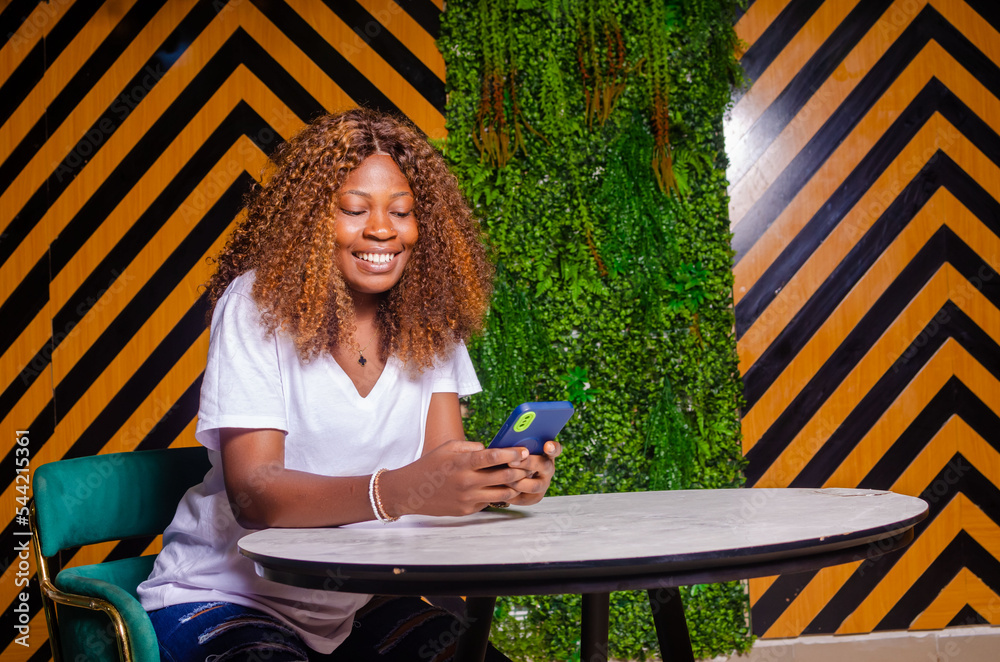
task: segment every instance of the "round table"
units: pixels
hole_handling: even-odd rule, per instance
[[[467,595],[472,627],[463,635],[457,659],[483,659],[495,596],[578,592],[584,595],[582,659],[606,659],[609,591],[647,589],[664,660],[693,660],[677,586],[715,582],[802,571],[880,556],[905,546],[912,538],[912,527],[927,515],[927,504],[920,499],[883,491],[831,488],[825,489],[752,489],[667,491],[547,497],[534,506],[491,509],[465,517],[408,516],[389,524],[370,522],[321,529],[268,529],[247,535],[239,541],[240,552],[255,562],[259,575],[278,582],[315,589],[394,595]]]

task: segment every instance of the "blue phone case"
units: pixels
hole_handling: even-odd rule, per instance
[[[565,401],[554,401],[550,402],[526,402],[516,407],[487,447],[496,448],[522,446],[528,448],[530,454],[542,454],[544,443],[549,440],[554,440],[574,411],[572,403]]]

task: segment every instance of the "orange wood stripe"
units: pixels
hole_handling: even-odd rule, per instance
[[[283,32],[275,27],[252,3],[245,3],[240,6],[240,24],[254,40],[263,45],[271,56],[326,109],[331,110],[348,108],[358,105]],[[309,118],[301,118],[296,124],[293,131],[285,135],[290,138]],[[282,107],[286,105],[268,90],[274,99],[272,103]]]
[[[359,4],[375,18],[380,24],[391,32],[405,47],[425,64],[441,81],[445,81],[445,65],[443,57],[438,49],[433,37],[418,24],[394,0],[359,0]]]
[[[445,0],[431,0],[436,7],[441,11],[443,12],[445,10],[444,1]]]
[[[756,191],[764,182],[770,183],[781,173],[836,110],[856,85],[885,52],[915,15],[907,12],[905,21],[895,22],[882,19],[862,40],[827,80],[823,83],[810,100],[783,130],[756,162],[748,174],[759,181],[745,184]],[[973,21],[961,13],[953,11],[956,27],[971,35],[977,36],[984,53],[1000,65],[1000,35],[984,20]],[[955,63],[952,67],[969,79],[963,84],[973,88],[980,87],[978,79]],[[742,143],[731,141],[727,126],[727,144],[732,155],[743,149]],[[898,0],[885,16],[892,16],[895,11],[910,7],[911,3]],[[936,42],[931,42],[932,51],[945,53]],[[734,193],[741,184],[731,181]],[[983,95],[990,96],[984,87]],[[945,61],[953,59],[945,55]]]
[[[741,140],[746,132],[777,97],[857,4],[859,0],[841,0],[837,2],[824,2],[758,78],[747,92],[741,97],[732,110],[730,119],[726,126],[726,138],[727,152],[739,156],[746,148]],[[738,218],[731,214],[731,218],[738,222]]]
[[[197,419],[196,418],[189,422],[189,423],[181,433],[171,442],[170,447],[173,448],[196,447],[201,445],[195,440],[195,434]]]
[[[108,288],[106,292],[56,350],[54,377],[56,383],[60,382],[76,363],[145,284],[163,262],[184,238],[192,225],[210,208],[245,168],[248,172],[259,172],[266,158],[252,142],[243,137],[229,149],[204,180],[200,183],[132,262]],[[68,281],[62,285],[68,290],[74,284]],[[192,294],[191,303],[198,298],[198,294]],[[210,276],[206,270],[205,280]]]
[[[969,72],[963,70],[934,42],[930,42],[914,59],[809,181],[796,195],[775,221],[734,268],[735,288],[739,294],[741,287],[749,287],[778,256],[789,239],[799,233],[805,224],[826,201],[890,126],[897,116],[900,108],[905,108],[932,77],[936,77],[961,99],[972,111],[983,117],[990,117],[998,103]],[[761,177],[754,179],[756,189],[752,192],[745,186],[735,187],[730,196],[741,204],[740,217],[771,182]],[[743,183],[748,183],[750,178],[744,178]]]
[[[945,217],[935,214],[943,209],[953,210],[944,195],[937,194],[913,220],[831,314],[815,334],[770,386],[768,390],[744,418],[744,450],[749,451],[790,402],[797,395],[837,348],[847,334],[868,311],[872,301],[878,298],[909,263],[930,237],[943,223]],[[975,218],[970,223],[979,223]]]
[[[207,327],[197,340],[171,368],[167,375],[157,383],[150,394],[114,434],[102,452],[132,452],[151,430],[167,415],[179,415],[171,412],[173,405],[203,370],[207,360],[209,332]]]
[[[741,17],[734,26],[737,37],[746,43],[747,47],[752,46],[791,0],[757,0]]]
[[[110,364],[95,380],[84,395],[67,413],[57,426],[51,443],[68,448],[80,433],[121,389],[132,375],[136,366],[144,360],[189,308],[198,295],[198,289],[207,279],[209,267],[204,264],[206,258],[215,255],[223,247],[226,237],[222,236],[201,257],[198,264],[164,300],[151,317],[130,340]],[[204,356],[208,349],[206,345],[192,351],[184,368],[183,383],[168,387],[184,389],[204,367]]]
[[[930,4],[966,38],[970,40],[977,49],[986,55],[996,64],[1000,65],[1000,33],[987,21],[972,9],[966,1],[956,2],[952,0],[931,0]]]
[[[799,472],[867,392],[901,355],[899,348],[908,346],[933,318],[948,299],[960,293],[948,287],[949,272],[955,272],[950,265],[944,265],[873,346],[762,476],[756,487],[784,487]],[[977,290],[961,305],[961,309],[992,337],[1000,337],[1000,312]],[[944,352],[949,344],[957,344],[950,338],[937,354]]]
[[[776,575],[768,577],[756,578],[748,580],[748,590],[751,606],[753,606],[760,597],[773,583],[780,576]]]
[[[969,356],[956,342],[954,346],[955,356],[950,362],[946,360],[934,361],[926,366],[888,408],[826,482],[823,487],[855,487],[927,405],[945,383],[953,376],[958,376],[992,411],[1000,411],[1000,384],[984,367]],[[961,419],[950,420],[946,425],[967,426]]]
[[[858,561],[821,569],[815,575],[762,636],[768,638],[795,637],[800,635],[831,598],[844,584],[864,561]]]
[[[964,530],[995,556],[1000,556],[1000,539],[998,526],[963,494],[957,494],[918,539],[911,545],[879,584],[837,630],[839,634],[871,631],[894,604],[902,597],[912,584],[912,578],[918,577],[960,531]]]
[[[885,372],[933,317],[947,299],[947,281],[944,271],[951,268],[947,263],[942,267],[914,300],[858,364],[864,364],[877,350],[882,353],[892,353],[892,361],[880,356],[886,365],[882,370],[864,372],[872,381]],[[817,366],[802,360],[800,369],[794,361],[772,385],[755,407],[743,417],[744,453],[750,450],[799,391]],[[822,412],[838,401],[837,396],[851,381],[857,367],[840,385],[814,417],[819,417]],[[817,432],[810,455],[821,446],[826,435]],[[902,333],[898,330],[902,320],[919,325]],[[800,437],[815,422],[811,421],[799,434]],[[859,399],[866,388],[861,392],[849,390]],[[892,337],[893,345],[886,345],[887,337]],[[828,421],[821,428],[826,429],[834,421]]]
[[[871,305],[892,283],[937,230],[945,223],[970,246],[974,246],[985,262],[1000,269],[1000,239],[944,189],[939,189],[852,289],[772,384],[747,415],[753,415],[770,424],[829,358],[846,336],[869,310]],[[753,436],[745,441],[749,448],[757,442],[758,436]],[[754,414],[758,407],[766,408]]]
[[[60,2],[38,3],[14,33],[10,35],[7,41],[0,50],[0,86],[7,82],[8,78],[40,40],[47,36],[60,19],[73,4],[73,0],[64,0]],[[9,2],[2,2],[0,6],[1,12]],[[5,145],[1,138],[0,145]]]
[[[145,62],[176,26],[193,0],[179,0],[165,5],[116,61],[16,178],[12,186],[0,196],[0,227],[5,227],[27,200],[44,182],[99,116],[111,103],[134,74],[134,62]],[[144,131],[134,132],[128,126],[135,128],[142,118],[153,110],[154,100],[165,96],[165,81],[184,75],[192,78],[199,68],[191,66],[171,68],[88,163],[59,198],[51,206],[44,217],[0,270],[0,299],[7,298],[15,286],[48,248],[50,241],[106,178],[112,164],[109,147],[115,143],[127,143],[130,148]],[[217,18],[202,34],[211,33],[212,27],[221,20]],[[231,15],[223,12],[222,17]]]
[[[930,157],[941,148],[991,193],[1000,197],[1000,169],[941,116],[935,113],[845,216],[782,289],[738,342],[741,372],[745,373],[823,284],[885,210],[900,194]],[[736,289],[745,290],[746,285]]]
[[[950,470],[944,474],[947,478],[957,480],[973,467],[995,484],[1000,484],[1000,454],[963,420],[957,416],[952,416],[893,484],[890,491],[913,496],[918,496],[931,485],[932,489],[930,500],[946,500],[953,496],[949,485],[933,486],[932,482],[942,470]],[[969,464],[949,464],[956,453],[961,453]],[[994,379],[993,389],[1000,385]]]
[[[236,104],[243,100],[283,137],[290,137],[303,123],[280,99],[245,68],[240,65],[218,89],[167,149],[163,153],[54,279],[51,286],[51,299],[59,308],[66,304],[84,278],[94,270],[107,253],[125,234],[161,193],[164,183],[172,180]],[[266,160],[254,144],[245,138],[240,141],[241,148],[235,152],[230,148],[223,162],[216,165],[209,181],[203,182],[180,206],[165,227],[176,228],[166,236],[174,237],[164,248],[166,252],[156,260],[163,259],[210,207],[206,193],[222,185],[223,180],[229,185],[235,175],[245,170],[255,177],[259,174]],[[120,308],[107,309],[99,324],[89,324],[78,331],[74,329],[64,342],[74,342],[92,326],[94,335],[113,319]],[[109,151],[121,149],[123,158],[133,143],[122,142],[106,146]],[[60,381],[63,375],[57,373],[56,380]],[[136,127],[144,132],[148,127]]]
[[[119,391],[135,370],[199,296],[198,287],[211,276],[211,267],[202,259],[168,297],[100,376],[95,375],[94,381],[85,394],[63,417],[56,429],[54,438],[71,443]],[[129,270],[119,280],[123,281],[121,294],[115,294],[113,306],[117,307],[134,297],[148,276],[144,271],[151,271],[163,262],[172,242],[168,238],[178,241],[177,233],[168,225],[145,247]],[[53,357],[53,367],[58,381],[68,370],[85,348],[75,341],[65,347],[60,346]],[[223,234],[203,257],[215,255],[224,245],[227,234]],[[173,224],[182,223],[183,208],[170,218]],[[185,388],[204,366],[204,356],[200,366],[181,388]],[[106,327],[98,317],[98,322],[90,326],[97,332]],[[227,175],[228,166],[222,161],[221,166]],[[137,276],[131,278],[127,277],[134,268]],[[219,185],[216,197],[226,189]],[[239,150],[238,144],[232,151]]]
[[[115,26],[116,17],[100,11],[78,31],[70,43],[45,72],[41,81],[35,85],[21,103],[0,128],[0,143],[4,154],[9,154],[43,115],[47,107],[59,92],[112,30]],[[44,26],[43,31],[34,30],[37,37],[50,29],[70,5],[57,3],[39,3],[31,16],[40,16]],[[11,44],[18,44],[13,37],[0,53],[0,86],[4,83],[16,64],[7,69],[4,56],[12,48],[23,57],[34,47],[34,41],[20,50]],[[135,0],[128,0],[122,7],[126,12]],[[41,10],[51,5],[51,10]]]
[[[44,316],[44,310],[34,318],[0,358],[0,373],[3,377],[5,389],[7,384],[14,380],[25,381],[38,373],[41,365],[31,365],[35,355],[51,337],[52,331],[51,322]]]
[[[444,138],[444,116],[425,99],[334,13],[322,5],[304,0],[290,0],[289,5],[346,58],[368,79],[379,81],[379,89],[422,130],[431,138]]]
[[[30,619],[29,626],[31,637],[28,647],[23,646],[12,640],[10,644],[2,651],[0,651],[0,658],[7,662],[27,662],[32,654],[36,651],[35,644],[40,645],[48,640],[47,634],[46,623],[43,610],[39,609],[35,616]],[[18,636],[16,632],[13,636]]]
[[[789,163],[838,108],[871,68],[884,54],[908,25],[912,17],[899,21],[898,25],[884,18],[897,14],[905,0],[897,0],[873,29],[868,32],[828,78],[824,81],[809,100],[788,124],[740,181],[747,177],[762,178],[772,182],[777,173]],[[744,149],[743,144],[730,141],[730,130],[727,126],[727,145],[736,150]],[[761,184],[746,183],[753,190]],[[730,183],[734,190],[739,182],[734,181]]]
[[[925,610],[910,624],[910,629],[919,630],[940,629],[946,627],[963,607],[968,604],[993,625],[1000,623],[1000,596],[989,588],[980,578],[966,568],[963,568]]]

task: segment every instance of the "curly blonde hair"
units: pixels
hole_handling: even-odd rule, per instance
[[[217,259],[217,269],[207,286],[212,309],[234,277],[255,270],[253,293],[268,332],[280,330],[293,340],[300,359],[307,361],[353,339],[356,327],[352,297],[334,259],[336,246],[333,213],[341,186],[351,171],[376,152],[389,155],[406,178],[414,195],[414,213],[418,226],[418,239],[399,282],[382,296],[375,318],[380,337],[378,352],[383,361],[392,354],[418,370],[431,366],[434,359],[481,329],[491,294],[492,267],[487,258],[479,227],[443,158],[409,121],[363,107],[318,118],[274,152],[272,176],[248,196],[246,215]]]

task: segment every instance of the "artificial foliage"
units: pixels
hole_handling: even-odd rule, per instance
[[[469,346],[485,391],[467,402],[469,438],[488,439],[514,406],[526,400],[572,400],[577,412],[560,436],[564,448],[550,494],[735,487],[742,485],[739,416],[741,394],[733,329],[731,253],[721,119],[741,75],[734,59],[734,0],[490,0],[450,0],[443,15],[439,45],[447,65],[447,139],[442,146],[482,222],[497,268],[494,298],[485,333]],[[578,660],[579,596],[538,596],[500,599],[492,640],[514,660]],[[696,656],[708,657],[750,647],[746,594],[739,582],[692,587],[683,591]],[[612,593],[610,654],[618,659],[646,659],[659,656],[648,604],[643,592]]]

